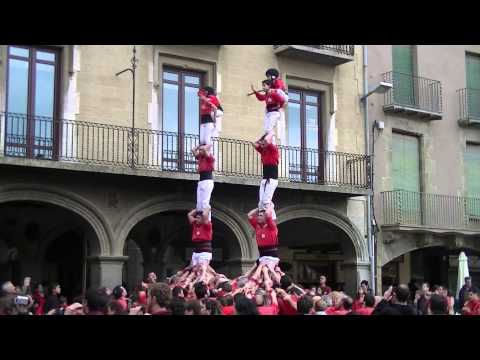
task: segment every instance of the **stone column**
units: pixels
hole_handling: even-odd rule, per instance
[[[343,263],[342,267],[345,284],[345,290],[349,295],[354,296],[362,280],[369,280],[370,272],[369,263],[363,263],[359,264],[353,263]]]
[[[122,284],[122,272],[124,263],[128,260],[128,256],[97,256],[88,258],[90,269],[90,287],[100,287],[105,286],[112,289],[116,286]]]
[[[254,264],[256,260],[257,259],[233,259],[226,261],[226,262],[228,270],[228,274],[224,274],[227,276],[231,278],[233,278],[241,275],[248,271]]]

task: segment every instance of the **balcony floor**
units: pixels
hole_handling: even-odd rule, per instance
[[[477,229],[446,228],[412,225],[403,225],[397,224],[395,225],[381,225],[382,231],[401,232],[407,233],[430,234],[444,235],[444,236],[460,234],[466,236],[480,236],[480,227]]]
[[[387,113],[404,114],[410,116],[414,116],[418,118],[429,120],[437,120],[442,119],[442,113],[440,113],[419,109],[411,107],[405,105],[393,104],[388,105],[384,105],[383,110]]]

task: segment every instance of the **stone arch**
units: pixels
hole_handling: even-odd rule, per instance
[[[170,211],[184,211],[192,208],[192,202],[182,199],[167,197],[159,197],[154,199],[148,200],[132,209],[122,218],[115,233],[118,240],[113,250],[115,254],[122,254],[125,243],[130,232],[135,226],[143,220],[155,214]],[[212,202],[212,215],[226,225],[233,233],[238,241],[241,252],[242,259],[253,259],[255,252],[254,244],[250,239],[249,225],[236,212],[224,205],[217,202]]]
[[[99,210],[91,203],[87,200],[69,191],[56,189],[45,186],[19,185],[0,189],[0,203],[4,203],[16,201],[31,201],[52,204],[71,211],[77,214],[91,226],[96,236],[97,241],[92,243],[92,255],[110,255],[112,246],[110,241],[112,232],[108,223]]]
[[[277,211],[277,225],[287,221],[299,218],[314,218],[334,225],[343,231],[349,238],[352,242],[355,252],[357,264],[365,264],[369,262],[368,250],[366,247],[367,245],[360,232],[356,226],[344,215],[333,209],[319,205],[303,205],[296,205],[283,208]]]

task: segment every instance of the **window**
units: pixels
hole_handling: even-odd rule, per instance
[[[59,93],[58,89],[59,71],[59,51],[54,49],[22,46],[8,46],[6,125],[6,153],[11,156],[43,158],[51,159],[55,157],[57,145],[58,131],[59,127],[55,125],[54,120],[57,114]]]
[[[474,216],[478,219],[480,219],[480,149],[480,145],[474,144],[467,144],[465,156],[464,160],[465,178],[466,195],[468,198],[467,202],[468,212],[469,216]]]
[[[294,180],[312,182],[319,182],[323,177],[323,166],[318,166],[322,163],[320,160],[320,151],[322,147],[321,135],[320,106],[320,101],[321,97],[320,93],[293,89],[289,89],[288,119],[287,123],[288,137],[288,145],[297,149],[288,149],[290,179]]]
[[[167,170],[177,170],[181,169],[186,170],[195,171],[195,160],[189,150],[198,143],[197,137],[199,134],[199,100],[197,93],[202,84],[203,74],[197,72],[185,71],[169,68],[165,68],[163,72],[163,129],[166,133],[163,136],[163,167]]]
[[[466,56],[466,73],[467,93],[468,113],[470,117],[480,119],[480,55],[467,53]]]
[[[414,49],[412,45],[393,45],[392,48],[393,77],[394,95],[394,101],[396,104],[410,106],[415,106],[416,101],[415,100],[414,77],[413,79],[414,71]]]

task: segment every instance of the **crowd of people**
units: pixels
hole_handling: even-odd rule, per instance
[[[190,266],[178,272],[171,277],[159,282],[155,273],[151,272],[145,280],[129,293],[124,287],[119,285],[112,289],[104,287],[90,289],[84,294],[68,301],[62,294],[60,284],[31,286],[31,279],[27,276],[22,285],[15,286],[10,280],[2,284],[0,298],[0,315],[364,315],[480,315],[479,289],[467,277],[457,302],[443,286],[435,286],[431,292],[428,283],[424,283],[421,289],[411,293],[409,286],[402,284],[387,289],[383,296],[374,296],[366,280],[362,281],[357,293],[352,297],[342,291],[333,291],[327,284],[327,278],[322,274],[318,286],[306,288],[292,282],[291,278],[278,267],[257,263],[247,273],[232,280],[208,267],[206,271],[198,266]]]

